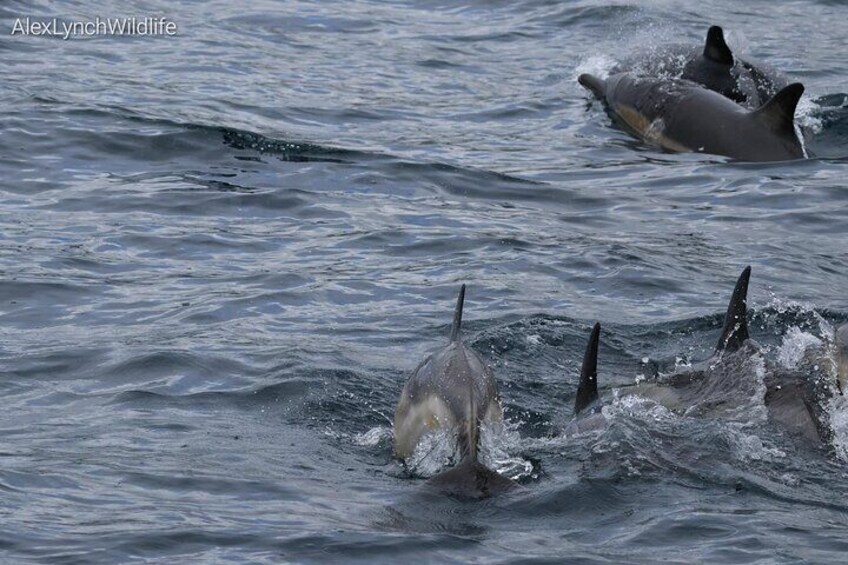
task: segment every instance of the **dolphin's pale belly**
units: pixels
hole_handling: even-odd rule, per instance
[[[621,104],[614,107],[615,112],[621,120],[639,136],[650,142],[670,151],[683,152],[689,152],[694,150],[672,139],[665,134],[665,121],[661,118],[650,119],[632,106]]]
[[[395,451],[398,456],[405,459],[411,456],[422,436],[437,429],[453,427],[458,424],[451,409],[441,397],[432,394],[416,402],[406,402],[397,412],[394,425],[394,433]]]

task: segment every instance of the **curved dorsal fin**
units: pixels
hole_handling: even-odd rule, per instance
[[[722,28],[718,26],[711,26],[708,31],[703,54],[706,59],[722,64],[730,66],[734,65],[734,60],[732,52],[725,41]]]
[[[797,105],[804,91],[804,86],[800,83],[794,83],[787,86],[782,89],[753,113],[757,117],[767,123],[774,131],[783,132],[794,132],[794,116]]]
[[[450,337],[450,341],[454,342],[459,340],[461,336],[461,329],[462,317],[466,285],[462,283],[457,300]]]
[[[575,403],[574,414],[577,415],[598,399],[597,372],[598,349],[599,343],[600,324],[596,323],[593,328],[588,342],[582,365],[580,381],[577,392]]]
[[[725,352],[731,353],[737,351],[749,337],[747,322],[747,293],[751,269],[748,265],[740,275],[736,284],[726,313],[723,331],[716,348],[716,353]]]

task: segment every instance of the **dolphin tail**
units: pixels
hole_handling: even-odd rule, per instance
[[[578,79],[579,84],[591,91],[595,97],[602,101],[605,97],[606,81],[590,74],[584,73],[579,76]]]
[[[467,285],[463,284],[460,289],[456,305],[450,336],[450,341],[453,342],[459,341],[461,337],[461,327],[465,293]]]
[[[795,110],[805,88],[802,83],[793,83],[782,89],[759,108],[753,111],[754,116],[764,122],[775,132],[787,135],[795,136],[794,121]]]
[[[722,28],[718,26],[712,26],[708,29],[703,56],[707,59],[724,65],[733,66],[734,60],[732,52],[725,41]]]
[[[600,324],[596,323],[593,328],[589,339],[583,361],[579,386],[577,392],[574,410],[574,414],[577,415],[598,399],[597,378],[597,366],[600,326]]]
[[[724,352],[731,353],[737,351],[749,337],[747,322],[747,294],[751,268],[747,266],[739,277],[735,287],[726,313],[724,327],[719,341],[716,348],[716,353]]]

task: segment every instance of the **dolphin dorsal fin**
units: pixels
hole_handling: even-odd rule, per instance
[[[725,41],[722,28],[718,26],[711,26],[708,31],[703,54],[706,59],[722,64],[730,66],[734,66],[734,60],[732,52]]]
[[[751,269],[748,265],[740,275],[735,287],[726,313],[723,331],[716,348],[716,353],[724,352],[731,353],[737,351],[749,337],[747,322],[747,293]]]
[[[782,132],[794,132],[794,116],[797,105],[804,91],[804,86],[800,83],[792,83],[781,90],[754,112],[755,116],[764,121],[775,131]]]
[[[582,365],[580,381],[577,392],[575,403],[574,414],[578,415],[586,408],[598,399],[597,370],[598,349],[599,343],[600,324],[596,323],[593,328],[588,342]]]
[[[462,316],[466,286],[464,283],[460,289],[456,305],[450,336],[450,341],[453,342],[458,341],[461,337],[461,330]]]

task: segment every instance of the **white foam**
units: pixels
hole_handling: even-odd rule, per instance
[[[837,456],[844,461],[848,461],[848,398],[837,394],[832,397],[827,408],[830,419],[830,426],[833,432],[833,446]]]
[[[782,343],[777,349],[776,353],[778,362],[783,366],[790,369],[797,367],[798,363],[802,361],[807,350],[811,347],[820,347],[822,344],[822,340],[812,334],[793,326],[786,333],[783,337]]]
[[[481,426],[479,440],[479,458],[483,464],[503,475],[515,480],[532,476],[534,471],[532,463],[520,457],[512,455],[511,452],[524,448],[524,441],[516,430],[507,424],[485,424]],[[421,477],[428,478],[459,462],[461,457],[455,431],[451,429],[439,429],[422,436],[411,456],[405,460],[407,468],[414,474]]]
[[[352,440],[355,445],[369,447],[375,447],[384,442],[391,442],[393,436],[391,427],[383,426],[379,426],[371,429],[366,432],[360,433],[353,436]]]
[[[501,474],[514,480],[533,476],[534,470],[531,462],[520,457],[511,455],[511,452],[522,448],[523,441],[519,433],[508,425],[500,424],[485,424],[481,427],[480,442],[480,459],[485,465]]]
[[[821,107],[813,101],[810,97],[805,94],[801,98],[796,108],[796,116],[795,118],[796,132],[803,145],[803,137],[798,127],[808,129],[815,134],[821,133],[823,127],[823,123],[820,115]]]
[[[529,334],[525,336],[525,340],[529,345],[536,346],[540,344],[541,342],[541,337],[537,334]]]
[[[606,79],[609,75],[610,70],[617,64],[616,60],[607,55],[591,55],[579,63],[576,68],[574,80],[580,75],[586,73],[594,75],[602,79]]]
[[[787,457],[785,452],[773,446],[769,446],[759,436],[745,432],[745,424],[731,422],[728,425],[727,432],[727,436],[733,455],[738,459],[750,461],[770,461]]]
[[[442,469],[459,461],[459,457],[454,430],[440,428],[424,435],[420,438],[413,453],[405,461],[407,468],[415,475],[427,478],[435,475]]]

